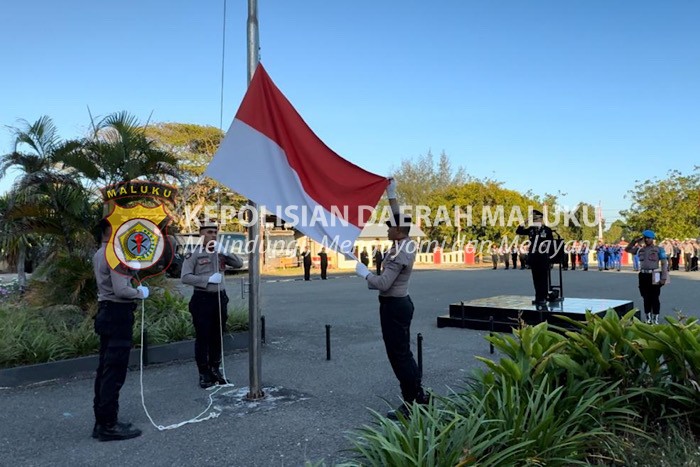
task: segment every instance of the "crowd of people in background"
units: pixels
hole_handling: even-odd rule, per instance
[[[680,240],[676,239],[667,239],[658,244],[665,251],[669,259],[669,270],[676,271],[683,270],[687,272],[698,271],[698,259],[700,255],[700,242],[693,239]],[[527,263],[528,253],[528,245],[499,246],[493,243],[490,250],[492,269],[497,269],[502,265],[504,269],[530,269]],[[604,243],[600,240],[597,245],[593,247],[594,257],[599,271],[621,271],[623,263],[624,244],[618,243]],[[588,270],[590,249],[587,242],[577,242],[566,249],[561,262],[563,270]],[[639,256],[635,253],[632,257],[632,266],[635,272],[639,270]]]

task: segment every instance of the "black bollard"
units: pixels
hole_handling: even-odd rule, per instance
[[[265,316],[263,315],[262,314],[260,318],[261,326],[261,344],[265,344],[266,343],[265,328]]]
[[[326,354],[327,360],[331,360],[331,348],[330,333],[331,325],[325,325],[326,331]]]
[[[422,378],[423,372],[423,366],[422,349],[423,337],[421,333],[418,333],[417,338],[417,354],[419,375],[421,379]]]
[[[493,337],[494,329],[494,321],[493,316],[490,316],[489,320],[489,324],[490,336]],[[490,342],[490,354],[493,354],[494,352],[494,346],[492,342]]]
[[[465,317],[465,313],[464,302],[462,301],[460,302],[461,318],[461,328],[465,328],[465,322],[464,324]]]
[[[143,338],[142,359],[142,365],[146,367],[149,363],[148,358],[148,335],[147,330],[144,329],[143,334]]]

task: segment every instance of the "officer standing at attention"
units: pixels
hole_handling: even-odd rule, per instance
[[[585,241],[581,244],[580,251],[580,259],[583,270],[584,271],[588,271],[589,259],[589,249],[587,241]]]
[[[517,269],[518,251],[517,247],[514,244],[511,248],[510,252],[512,261],[513,269],[513,270]]]
[[[526,227],[522,226],[518,226],[515,234],[528,236],[530,243],[528,258],[528,265],[530,266],[535,292],[535,299],[532,303],[538,307],[547,306],[547,296],[549,292],[549,277],[550,261],[549,252],[553,245],[553,234],[551,229],[547,226],[543,224],[543,212],[534,209],[532,218],[533,222],[532,225]]]
[[[382,334],[388,358],[401,389],[403,402],[397,409],[389,412],[386,417],[397,420],[400,413],[405,419],[410,416],[409,406],[414,402],[425,404],[428,399],[422,387],[421,376],[416,362],[411,351],[410,340],[410,327],[414,311],[414,306],[408,292],[408,286],[416,254],[417,246],[409,237],[411,221],[410,216],[402,215],[396,197],[396,182],[392,179],[387,189],[387,193],[393,216],[387,223],[388,229],[387,236],[393,244],[384,256],[382,274],[378,275],[372,274],[364,263],[358,262],[356,266],[356,274],[366,280],[369,289],[379,290],[380,320]]]
[[[302,254],[302,260],[304,272],[304,280],[309,282],[310,278],[310,273],[312,262],[311,253],[308,246],[306,246],[304,251]]]
[[[365,266],[369,266],[369,254],[366,247],[363,247],[363,249],[360,255],[360,260]]]
[[[216,223],[209,222],[200,224],[200,242],[192,253],[187,254],[183,263],[181,275],[181,283],[195,287],[189,305],[195,331],[195,358],[199,373],[199,384],[201,388],[208,388],[216,384],[229,384],[220,371],[222,355],[221,339],[226,326],[228,298],[223,284],[223,273],[227,264],[240,269],[243,265],[242,259],[236,255],[216,251],[221,249],[217,244],[218,227]]]
[[[146,286],[131,287],[131,277],[117,272],[110,267],[106,259],[106,248],[110,246],[109,242],[111,229],[109,222],[102,218],[99,225],[102,238],[102,244],[93,257],[93,266],[97,284],[98,300],[98,310],[95,320],[95,332],[100,336],[99,361],[94,386],[94,398],[93,405],[95,420],[92,437],[104,441],[131,439],[141,435],[141,430],[128,423],[118,422],[119,396],[120,390],[125,381],[132,342],[134,311],[137,305],[136,301],[146,299],[149,295],[149,290]]]
[[[378,243],[375,248],[374,250],[373,259],[376,270],[376,275],[380,275],[381,273],[381,267],[383,259],[383,253],[381,245]]]
[[[320,264],[321,277],[322,281],[327,279],[328,258],[325,247],[322,247],[321,251],[319,252]]]
[[[643,301],[647,324],[659,324],[660,302],[659,298],[661,288],[666,282],[668,278],[668,259],[665,250],[654,244],[655,234],[652,230],[646,230],[642,232],[642,237],[636,239],[629,243],[625,249],[626,252],[639,255],[639,288]],[[641,242],[642,246],[637,245]]]

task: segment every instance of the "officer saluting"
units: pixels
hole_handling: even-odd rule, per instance
[[[121,440],[139,437],[142,431],[128,423],[118,422],[119,392],[125,381],[131,347],[136,301],[147,298],[150,290],[144,286],[132,287],[130,277],[117,272],[110,267],[106,258],[106,249],[109,244],[111,227],[107,220],[102,219],[99,224],[102,237],[102,244],[93,257],[93,266],[97,284],[98,296],[98,310],[95,320],[95,331],[100,337],[99,360],[94,387],[95,394],[93,404],[95,419],[92,437],[102,441]]]
[[[553,245],[553,232],[549,227],[543,224],[543,213],[537,210],[533,210],[532,224],[528,226],[518,226],[516,230],[516,234],[521,235],[527,235],[530,242],[529,252],[527,260],[530,267],[535,291],[535,300],[532,302],[538,307],[545,307],[547,304],[547,296],[549,292],[549,281],[550,259],[549,252]]]
[[[643,299],[644,310],[646,315],[646,322],[657,324],[660,311],[660,299],[659,301],[661,287],[665,284],[668,278],[668,262],[667,255],[664,249],[654,244],[655,234],[652,230],[646,230],[642,233],[642,237],[636,239],[629,243],[625,249],[627,253],[638,254],[639,260],[639,287],[640,293]],[[636,245],[640,242],[644,242],[641,247]]]
[[[221,286],[226,264],[238,269],[243,266],[243,261],[236,254],[217,253],[217,241],[218,227],[216,223],[208,222],[200,225],[200,243],[194,251],[186,256],[183,262],[181,277],[182,284],[194,286],[194,290],[189,307],[195,329],[195,358],[199,373],[199,383],[201,388],[207,388],[217,384],[229,384],[220,372],[222,353],[221,340],[227,319],[227,305],[229,300],[224,287]]]

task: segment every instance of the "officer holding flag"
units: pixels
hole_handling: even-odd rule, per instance
[[[402,215],[396,197],[396,182],[392,179],[387,189],[387,193],[394,217],[388,223],[388,239],[394,243],[384,257],[382,275],[374,275],[362,261],[356,264],[356,274],[366,280],[369,288],[379,290],[380,322],[387,355],[393,370],[399,382],[404,402],[395,410],[389,412],[387,416],[392,419],[398,419],[399,415],[405,418],[410,416],[409,406],[414,402],[423,404],[429,401],[422,387],[420,371],[411,351],[410,340],[410,327],[414,311],[414,306],[408,292],[409,282],[416,256],[417,245],[409,237],[411,222],[410,216]]]

